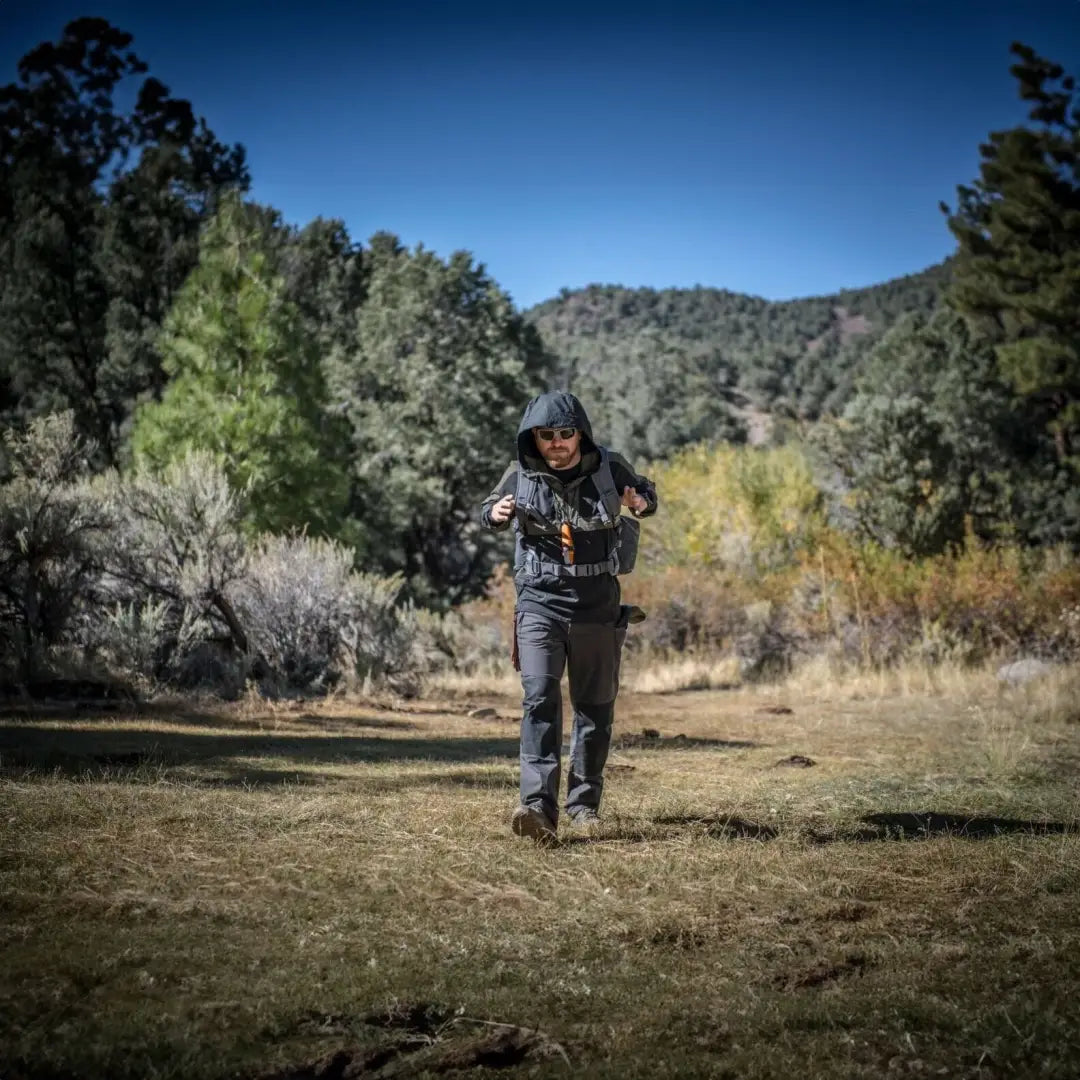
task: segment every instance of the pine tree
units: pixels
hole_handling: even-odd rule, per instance
[[[517,422],[529,397],[545,387],[549,361],[535,332],[515,311],[512,302],[468,252],[458,251],[445,261],[426,249],[406,250],[393,235],[383,233],[369,240],[367,295],[357,315],[354,349],[334,351],[327,365],[335,407],[351,422],[354,515],[370,531],[369,542],[358,544],[366,565],[382,572],[402,572],[409,580],[409,595],[435,605],[451,604],[481,590],[495,562],[495,541],[478,527],[477,508],[514,452]]]
[[[160,391],[164,376],[154,342],[174,295],[197,259],[199,231],[224,191],[248,186],[243,148],[222,146],[185,100],[172,97],[164,84],[150,76],[133,85],[148,67],[131,49],[132,37],[99,18],[80,18],[68,23],[59,42],[39,45],[20,60],[18,82],[0,87],[0,424],[12,424],[53,411],[71,409],[78,433],[96,443],[98,465],[118,462],[134,402]],[[116,107],[113,97],[130,93],[135,104],[125,112]]]
[[[160,344],[165,369],[171,377],[160,402],[144,405],[137,414],[132,443],[136,461],[160,467],[196,449],[211,451],[225,468],[229,481],[247,494],[249,522],[254,529],[276,531],[305,527],[314,535],[340,536],[349,486],[340,455],[347,442],[347,429],[327,414],[325,386],[316,342],[304,327],[299,309],[285,297],[285,284],[262,240],[262,233],[238,197],[228,198],[203,237],[199,264],[184,284],[167,318]]]
[[[1080,104],[1076,100],[1074,80],[1059,65],[1042,58],[1026,45],[1014,43],[1011,50],[1019,59],[1010,69],[1019,82],[1020,98],[1031,103],[1030,125],[992,133],[981,149],[980,177],[970,186],[959,186],[956,212],[941,204],[959,244],[950,302],[992,336],[1002,374],[1020,398],[1030,417],[1051,435],[1058,462],[1080,469]]]

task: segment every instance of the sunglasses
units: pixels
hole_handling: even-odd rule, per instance
[[[549,442],[553,440],[557,433],[561,440],[567,441],[573,438],[577,431],[576,428],[569,427],[560,429],[544,428],[539,428],[535,430],[536,437],[542,441]]]

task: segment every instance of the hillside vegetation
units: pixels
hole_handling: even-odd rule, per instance
[[[874,286],[797,300],[775,301],[715,288],[661,290],[604,285],[568,290],[525,313],[556,357],[561,380],[591,403],[604,436],[634,455],[657,458],[684,444],[706,438],[742,439],[751,416],[765,412],[784,418],[810,420],[843,410],[876,342],[906,314],[927,315],[941,304],[951,276],[950,261]]]

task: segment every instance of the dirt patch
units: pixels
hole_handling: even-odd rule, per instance
[[[689,737],[682,733],[665,736],[655,729],[645,728],[641,732],[621,734],[612,742],[612,749],[617,751],[632,749],[690,749],[723,748],[732,749],[753,748],[756,744],[749,741]]]
[[[296,1064],[268,1073],[260,1073],[255,1080],[388,1080],[393,1077],[409,1077],[419,1074],[439,1074],[479,1068],[492,1069],[510,1068],[527,1061],[559,1057],[570,1064],[562,1047],[540,1031],[511,1024],[460,1016],[432,1003],[400,1003],[389,1010],[359,1019],[332,1016],[307,1018],[301,1026],[307,1030],[326,1035],[352,1034],[355,1039],[364,1028],[377,1039],[375,1045],[350,1045],[329,1052],[312,1061]]]
[[[866,957],[860,954],[854,954],[837,963],[827,964],[818,964],[800,971],[783,973],[774,978],[773,983],[778,990],[790,991],[813,988],[852,975],[861,975],[869,963]]]
[[[808,768],[816,764],[814,760],[804,755],[793,755],[779,760],[775,763],[774,767]]]
[[[643,939],[646,944],[667,949],[676,949],[696,952],[713,946],[731,931],[729,926],[721,921],[696,921],[689,925],[673,921],[658,927]]]
[[[816,921],[831,922],[858,922],[865,918],[871,910],[867,905],[854,901],[838,903],[829,907],[816,917]]]
[[[867,317],[861,314],[852,314],[844,307],[839,306],[834,308],[834,314],[839,326],[841,343],[846,343],[853,337],[868,333],[871,329],[870,322]]]

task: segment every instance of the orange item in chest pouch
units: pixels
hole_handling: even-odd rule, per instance
[[[560,538],[562,546],[564,558],[568,565],[574,565],[574,542],[570,524],[565,522],[561,524],[560,533]]]

